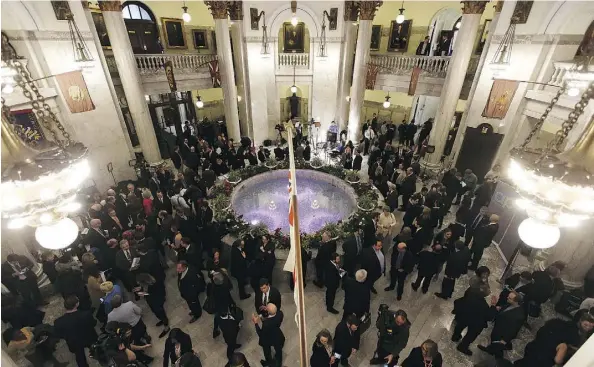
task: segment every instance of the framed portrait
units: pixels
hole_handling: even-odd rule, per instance
[[[490,25],[492,20],[490,19],[486,19],[483,26],[480,39],[476,49],[476,54],[481,54],[484,48],[487,39],[489,34]]]
[[[67,20],[71,18],[72,18],[72,13],[68,1],[54,1],[52,0],[51,3],[57,20]]]
[[[196,49],[208,49],[209,47],[208,45],[208,41],[207,37],[208,31],[204,29],[192,29],[193,42],[195,50]]]
[[[372,28],[371,40],[370,45],[370,50],[373,51],[379,51],[381,41],[382,31],[382,26],[380,25],[373,25]]]
[[[517,1],[511,18],[511,24],[524,24],[526,23],[533,5],[534,1]]]
[[[250,18],[251,30],[259,30],[259,18],[258,9],[256,8],[250,8]]]
[[[338,9],[339,8],[331,8],[330,11],[330,17],[329,26],[329,30],[335,30],[337,29]]]
[[[395,21],[391,22],[387,51],[398,52],[406,52],[408,47],[409,40],[412,27],[412,20],[406,20],[399,24]]]
[[[283,52],[288,53],[304,53],[304,22],[299,22],[295,27],[289,22],[285,22],[283,25],[284,43],[284,47]]]
[[[107,49],[111,49],[111,45],[105,24],[104,19],[102,12],[98,11],[93,11],[92,9],[91,13],[92,17],[102,48]]]
[[[177,18],[161,18],[162,25],[164,37],[165,39],[166,47],[172,49],[188,49],[184,26],[184,20]]]

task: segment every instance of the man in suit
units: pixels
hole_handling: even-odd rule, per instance
[[[416,192],[416,186],[417,176],[413,173],[413,169],[409,166],[406,171],[406,176],[403,181],[401,185],[400,192],[402,196],[402,201],[403,205],[400,209],[401,211],[405,211],[407,206],[409,202],[409,198]]]
[[[391,256],[390,285],[383,290],[388,291],[392,291],[397,285],[397,299],[401,301],[405,282],[407,275],[412,272],[415,264],[414,254],[407,250],[407,246],[403,241],[397,245],[396,251],[393,251]]]
[[[472,216],[472,221],[466,224],[465,246],[469,246],[471,242],[477,229],[485,225],[489,224],[489,218],[487,215],[487,207],[481,207],[479,212],[476,216]]]
[[[465,236],[466,231],[466,227],[464,223],[463,224],[462,216],[456,215],[456,217],[455,222],[450,223],[447,228],[449,228],[452,232],[452,236],[451,238],[453,242],[460,240],[460,238]]]
[[[344,253],[343,258],[343,267],[349,276],[353,277],[355,273],[356,266],[358,262],[358,258],[363,248],[362,228],[358,228],[355,232],[353,236],[343,242],[342,248]]]
[[[322,241],[319,248],[314,262],[316,269],[316,279],[313,283],[317,286],[321,288],[323,287],[324,277],[328,264],[332,259],[331,255],[336,252],[337,247],[336,241],[330,239],[330,235],[327,231],[322,234]]]
[[[202,254],[202,250],[199,246],[194,243],[191,243],[191,239],[188,237],[182,237],[181,242],[181,246],[185,249],[183,256],[179,257],[184,260],[198,271],[201,271],[203,268]]]
[[[156,191],[156,196],[154,200],[153,199],[153,204],[157,213],[161,211],[166,211],[167,213],[172,214],[172,205],[170,200],[166,195],[165,196],[161,190]]]
[[[280,327],[281,326],[284,316],[281,310],[277,310],[276,304],[270,303],[266,306],[266,316],[253,315],[252,320],[255,325],[256,331],[259,337],[259,344],[263,349],[265,360],[261,360],[262,366],[278,367],[282,367],[282,350],[285,341],[285,337]],[[271,350],[273,347],[275,351],[274,358],[273,358]]]
[[[224,340],[227,345],[227,349],[226,353],[229,361],[230,362],[235,349],[240,348],[242,345],[237,343],[237,339],[239,331],[239,322],[242,320],[237,320],[228,312],[218,313],[215,315],[216,323],[220,329],[223,335]]]
[[[499,228],[498,222],[499,218],[497,214],[492,214],[489,219],[489,223],[478,228],[475,232],[473,236],[473,240],[472,244],[471,253],[472,257],[469,269],[476,270],[481,259],[485,248],[491,245],[493,239]]]
[[[7,257],[7,261],[2,264],[1,268],[2,282],[13,295],[21,295],[24,301],[30,305],[35,307],[41,305],[47,305],[47,302],[43,301],[37,282],[37,276],[32,270],[34,263],[25,256],[10,254]]]
[[[362,159],[361,152],[358,150],[360,149],[355,149],[355,156],[353,160],[353,165],[352,167],[353,171],[357,172],[361,170],[362,164]]]
[[[255,298],[255,309],[258,314],[265,314],[267,311],[267,305],[271,303],[275,305],[276,309],[280,311],[281,307],[281,296],[279,290],[271,286],[269,280],[265,278],[261,278],[259,282],[259,291]]]
[[[345,299],[343,308],[344,312],[343,316],[343,320],[346,319],[349,315],[354,314],[357,318],[361,318],[366,313],[370,312],[371,297],[369,284],[367,282],[367,270],[361,269],[356,272],[354,279],[348,276],[343,277],[343,281],[342,286],[345,292]]]
[[[488,346],[479,345],[478,348],[499,358],[503,357],[504,350],[511,350],[511,341],[515,339],[524,322],[525,318],[524,308],[521,305],[523,298],[522,294],[512,291],[508,294],[507,301],[507,305],[502,307],[498,306],[491,306],[491,310],[495,314],[494,326],[490,336],[491,342]]]
[[[279,144],[274,150],[274,154],[277,161],[281,161],[285,159],[285,152],[281,145]]]
[[[327,311],[334,314],[338,314],[340,312],[333,308],[337,289],[339,288],[341,276],[341,272],[343,275],[345,271],[340,268],[340,256],[336,253],[331,253],[331,259],[326,266],[325,274],[324,279],[324,284],[326,287],[326,303]]]
[[[70,352],[74,353],[78,367],[88,367],[88,363],[86,358],[85,349],[89,347],[96,342],[98,336],[95,330],[96,320],[90,311],[82,311],[78,310],[79,302],[77,296],[71,295],[64,300],[65,314],[54,321],[54,328],[56,335],[60,338],[65,340]]]
[[[360,321],[355,315],[349,315],[338,324],[335,330],[334,339],[334,353],[340,354],[340,364],[343,366],[348,366],[348,358],[359,349],[360,341],[360,334],[358,330]]]
[[[460,342],[457,347],[457,350],[471,357],[472,353],[469,349],[469,346],[480,334],[485,327],[487,327],[487,322],[491,316],[490,308],[484,298],[489,294],[489,290],[487,286],[482,286],[479,288],[469,288],[462,298],[457,299],[454,303],[455,325],[451,339],[453,342]],[[497,301],[497,297],[493,296],[491,300],[491,305],[495,305]],[[462,339],[461,333],[465,328],[469,328]]]
[[[471,256],[470,251],[461,240],[455,242],[454,251],[449,256],[446,264],[443,281],[441,287],[441,292],[436,292],[435,295],[443,299],[447,299],[451,298],[454,288],[456,279],[467,273],[467,267]]]
[[[416,55],[428,56],[430,52],[430,37],[426,36],[422,42],[420,42],[416,50]]]
[[[178,275],[178,287],[181,296],[187,303],[190,310],[190,314],[192,317],[189,323],[193,323],[201,317],[202,313],[202,309],[199,298],[199,293],[204,291],[205,283],[201,274],[195,269],[189,266],[187,262],[182,260],[178,262],[176,268]]]
[[[252,295],[245,291],[245,287],[247,283],[248,273],[248,265],[247,256],[245,250],[245,241],[241,239],[237,239],[234,243],[231,249],[231,275],[236,279],[238,283],[239,294],[241,301],[248,298]]]
[[[361,268],[367,270],[367,280],[371,290],[374,294],[378,294],[374,287],[374,283],[385,273],[385,259],[384,255],[382,251],[383,236],[376,236],[376,242],[371,248],[367,248],[362,251],[361,260]]]
[[[117,268],[120,272],[122,281],[124,285],[129,292],[132,292],[132,290],[136,285],[135,277],[135,273],[138,267],[139,266],[133,267],[132,266],[134,258],[139,257],[135,249],[130,248],[129,241],[124,239],[119,242],[120,250],[116,254],[115,260]]]
[[[89,244],[92,248],[96,248],[102,253],[106,251],[107,243],[108,238],[106,233],[102,230],[101,225],[102,224],[100,219],[92,219],[90,222],[90,228],[85,238],[85,242]]]
[[[377,231],[378,221],[380,213],[376,212],[373,212],[370,219],[364,221],[363,234],[363,247],[366,248],[372,247],[375,243],[376,235]]]

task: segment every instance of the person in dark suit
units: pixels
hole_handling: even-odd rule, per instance
[[[172,205],[170,199],[165,195],[163,193],[160,189],[156,193],[156,198],[153,200],[153,204],[156,212],[158,213],[161,211],[165,211],[170,214],[172,214]]]
[[[372,247],[375,243],[379,217],[380,213],[376,212],[371,214],[371,218],[365,220],[363,228],[363,247],[366,248]]]
[[[430,37],[426,36],[422,42],[420,42],[416,50],[416,55],[420,55],[427,56],[429,55],[431,46],[430,41]]]
[[[400,209],[401,211],[405,211],[407,206],[409,202],[410,197],[416,192],[416,186],[417,176],[413,173],[413,169],[409,166],[406,171],[406,176],[401,185],[400,192],[402,196],[402,201],[403,205]]]
[[[247,285],[248,271],[248,265],[247,256],[245,250],[245,241],[241,239],[237,239],[233,244],[231,251],[231,275],[236,279],[238,283],[239,294],[241,301],[248,298],[252,295],[245,291],[245,286]]]
[[[498,302],[496,306],[503,307],[507,305],[508,296],[510,292],[515,291],[520,293],[527,294],[532,286],[532,273],[528,271],[523,271],[513,274],[505,279],[504,286],[503,290],[500,293]]]
[[[559,277],[560,271],[557,267],[551,265],[543,271],[536,271],[532,273],[532,283],[524,287],[526,292],[524,302],[525,313],[527,317],[531,308],[535,310],[540,310],[540,305],[547,301],[552,295],[554,287],[554,279]]]
[[[285,152],[283,148],[279,144],[274,150],[274,154],[277,161],[281,161],[285,159]]]
[[[322,240],[320,245],[314,262],[316,269],[316,279],[313,283],[317,286],[321,288],[324,286],[324,274],[328,267],[329,262],[333,259],[332,254],[336,252],[337,246],[336,241],[330,239],[330,235],[327,231],[322,234]]]
[[[326,264],[326,269],[324,273],[324,284],[326,288],[326,303],[327,311],[334,314],[340,313],[334,307],[334,303],[336,292],[340,286],[340,282],[341,276],[345,272],[340,267],[340,256],[335,252],[330,255],[331,260]]]
[[[251,166],[255,166],[258,165],[258,157],[255,151],[255,148],[251,146],[246,154],[246,158]]]
[[[460,240],[460,238],[465,236],[466,231],[466,227],[464,223],[464,222],[460,216],[456,215],[456,217],[455,222],[450,223],[446,228],[449,228],[452,232],[452,240],[454,243],[459,240]]]
[[[427,293],[430,283],[433,277],[437,272],[439,264],[439,256],[437,253],[437,251],[441,250],[441,245],[436,245],[433,249],[429,246],[425,246],[419,254],[418,273],[416,281],[411,285],[413,290],[417,291],[422,281],[422,292]]]
[[[408,252],[406,243],[402,242],[397,244],[396,250],[392,252],[391,258],[390,281],[390,285],[383,290],[388,291],[392,291],[397,285],[397,299],[401,301],[405,282],[407,275],[413,271],[415,263],[414,255],[409,250]]]
[[[197,270],[190,266],[189,266],[187,262],[182,260],[178,262],[176,268],[178,275],[178,287],[181,296],[187,303],[190,310],[190,314],[192,317],[189,323],[193,323],[201,317],[202,313],[202,309],[199,298],[199,293],[204,292],[205,284],[203,277]]]
[[[266,312],[266,306],[271,303],[275,305],[278,310],[282,309],[281,308],[281,296],[279,290],[271,286],[268,279],[262,278],[259,282],[259,291],[255,296],[255,306],[256,312],[260,314]]]
[[[378,294],[374,287],[374,283],[383,275],[385,274],[385,259],[384,255],[382,251],[383,236],[376,236],[376,243],[371,248],[367,248],[362,251],[361,260],[361,268],[367,271],[367,281],[371,290],[374,294]]]
[[[69,349],[75,356],[78,367],[87,367],[88,365],[85,352],[85,348],[89,348],[96,341],[98,337],[95,330],[96,320],[90,311],[78,311],[79,302],[77,296],[71,295],[64,300],[64,306],[66,310],[65,314],[54,321],[54,328],[55,332],[58,337],[65,340]]]
[[[355,157],[353,158],[353,162],[352,169],[357,172],[361,170],[362,164],[362,157],[360,152],[359,149],[356,149],[355,152]]]
[[[226,354],[230,364],[235,349],[240,348],[242,345],[237,343],[237,339],[239,331],[239,324],[240,320],[236,320],[229,311],[221,313],[217,313],[215,316],[215,321],[222,333],[224,340],[227,346]]]
[[[451,298],[454,288],[456,279],[467,273],[467,267],[470,260],[470,250],[465,246],[463,241],[459,240],[454,243],[454,250],[450,254],[446,263],[443,281],[441,287],[441,292],[434,294],[443,299],[447,299]]]
[[[524,308],[520,306],[523,301],[522,294],[512,291],[508,294],[507,301],[507,305],[503,307],[497,306],[491,306],[491,311],[494,315],[494,326],[490,336],[491,342],[488,346],[479,345],[478,348],[499,358],[503,357],[504,350],[511,350],[511,341],[515,339],[525,320]]]
[[[485,299],[489,292],[487,287],[482,286],[480,287],[471,287],[467,290],[462,298],[457,299],[454,303],[455,325],[451,339],[453,342],[460,342],[457,346],[457,350],[467,355],[472,355],[472,351],[469,350],[469,346],[480,334],[487,325],[487,321],[489,320],[491,315],[490,308]],[[496,304],[498,298],[494,297],[490,300],[492,305]],[[466,334],[462,339],[461,332],[468,327]]]
[[[358,228],[355,232],[353,236],[344,241],[342,246],[343,252],[343,267],[349,276],[353,277],[355,275],[355,271],[359,256],[363,248],[362,228]]]
[[[130,293],[136,285],[135,277],[135,273],[137,269],[132,267],[133,259],[139,256],[136,250],[131,248],[128,241],[124,239],[120,241],[120,250],[116,254],[115,261],[118,269],[121,275],[121,279],[124,285]]]
[[[311,148],[309,140],[308,139],[305,143],[305,147],[303,153],[303,157],[305,161],[310,161],[311,157]]]
[[[472,259],[470,264],[469,269],[476,270],[481,259],[485,248],[491,245],[491,243],[499,228],[498,222],[499,218],[497,214],[492,214],[489,219],[489,224],[478,227],[474,233],[473,238],[471,250]]]
[[[260,146],[257,153],[257,156],[260,163],[265,163],[267,158],[270,154],[268,150],[262,146]]]
[[[317,335],[312,347],[312,353],[309,365],[312,367],[337,367],[338,361],[336,357],[334,356],[332,336],[329,330],[323,328]]]
[[[183,160],[182,155],[181,155],[179,146],[175,146],[174,148],[174,152],[171,156],[171,159],[173,163],[176,170],[180,171],[182,168],[182,164]]]
[[[190,336],[178,328],[172,328],[165,342],[163,357],[163,367],[175,366],[176,361],[180,358],[176,353],[176,349],[180,350],[179,351],[179,356],[183,356],[184,354],[192,352],[192,341]]]
[[[465,243],[468,247],[472,240],[477,229],[485,225],[489,224],[489,218],[487,215],[487,207],[482,207],[477,215],[473,216],[469,215],[466,215],[467,219],[469,216],[472,220],[466,223],[466,228]],[[462,204],[457,214],[457,218],[459,212],[462,207]],[[463,216],[465,215],[461,214]]]
[[[100,219],[92,219],[90,222],[90,227],[88,232],[85,237],[84,241],[92,247],[96,248],[102,253],[106,251],[108,238],[106,233],[101,229],[102,223]]]
[[[403,229],[408,226],[412,230],[415,219],[421,215],[423,211],[423,206],[420,201],[422,200],[421,195],[417,193],[410,197],[408,203],[403,203],[406,208],[405,213],[403,217]]]
[[[371,300],[370,288],[367,279],[367,270],[361,269],[355,273],[354,279],[349,276],[343,277],[342,287],[345,293],[345,299],[343,307],[343,320],[349,316],[354,314],[357,318],[361,318],[365,313],[369,313]]]
[[[348,366],[348,358],[360,348],[360,333],[358,329],[360,323],[360,319],[353,315],[349,315],[336,326],[334,337],[334,353],[340,354],[340,364],[343,366]]]
[[[188,237],[182,237],[181,242],[181,246],[184,250],[184,254],[179,256],[181,260],[185,260],[190,266],[194,267],[197,271],[201,271],[204,268],[202,255],[202,250],[199,246],[194,243],[191,243],[191,239]]]
[[[266,316],[258,315],[253,315],[252,320],[255,325],[256,331],[259,337],[259,344],[263,349],[265,360],[260,361],[263,365],[273,367],[282,367],[282,350],[285,341],[285,337],[280,327],[281,326],[284,316],[281,310],[277,310],[276,304],[270,303],[266,306]],[[273,358],[271,349],[274,348],[275,353]]]
[[[21,295],[21,296],[25,302],[32,306],[47,305],[43,300],[37,283],[37,276],[32,270],[34,263],[26,257],[15,254],[9,254],[6,261],[1,265],[1,276],[2,282],[9,290],[14,295]]]
[[[443,361],[442,357],[438,350],[438,346],[437,343],[430,339],[426,340],[420,347],[416,347],[412,349],[409,355],[402,363],[402,367],[442,367]]]

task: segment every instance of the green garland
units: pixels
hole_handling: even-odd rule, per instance
[[[232,235],[241,239],[251,233],[255,238],[269,233],[277,248],[284,249],[290,248],[290,237],[278,228],[271,232],[264,224],[252,225],[243,220],[243,216],[235,213],[231,206],[231,196],[233,189],[233,185],[227,181],[214,186],[209,194],[209,202],[215,214],[215,220],[226,225]],[[301,233],[301,243],[304,248],[313,247],[321,241],[322,232],[328,231],[332,238],[344,239],[352,236],[356,229],[363,224],[366,220],[370,220],[370,212],[359,209],[347,219],[334,223],[329,223],[315,233]],[[364,207],[371,207],[378,199],[377,191],[373,189],[373,185],[366,183],[352,183],[345,181],[353,188],[358,198],[357,202]],[[233,178],[240,177],[242,181],[260,174],[274,170],[290,168],[287,160],[277,162],[275,168],[270,168],[263,165],[250,166],[234,171]],[[349,171],[339,166],[326,165],[314,170],[305,160],[296,160],[296,169],[308,169],[323,172],[344,180]]]

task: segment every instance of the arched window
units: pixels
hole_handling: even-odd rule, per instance
[[[149,53],[150,54],[163,52],[159,40],[159,35],[154,15],[150,9],[144,4],[138,1],[128,1],[123,4],[122,13],[128,32],[132,48],[135,54]]]

